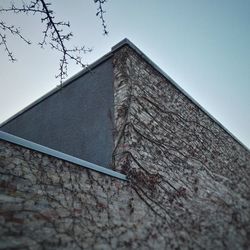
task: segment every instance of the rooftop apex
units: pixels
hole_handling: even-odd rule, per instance
[[[216,119],[183,89],[168,75],[149,58],[134,44],[127,38],[125,38],[119,42],[111,48],[111,51],[106,54],[73,76],[68,79],[61,85],[56,87],[43,96],[20,111],[2,123],[0,124],[0,128],[15,118],[28,110],[42,101],[55,93],[71,83],[78,78],[88,73],[93,69],[97,67],[102,63],[111,57],[112,57],[115,52],[120,49],[124,46],[128,46],[132,49],[138,54],[149,64],[162,75],[170,82],[179,90],[192,102],[207,115],[213,120],[221,127],[231,136],[246,149],[249,150],[247,146],[245,145],[235,136]]]

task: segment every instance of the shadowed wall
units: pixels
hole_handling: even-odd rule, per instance
[[[31,141],[51,148],[106,167],[109,167],[111,160],[111,155],[113,144],[112,127],[113,129],[113,72],[111,58],[75,80],[58,91],[9,122],[0,129],[4,131]]]

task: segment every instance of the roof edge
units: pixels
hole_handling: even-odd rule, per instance
[[[0,124],[0,128],[23,113],[27,111],[47,98],[52,95],[59,91],[63,88],[70,84],[75,80],[87,73],[89,73],[93,69],[108,59],[113,56],[116,51],[127,45],[135,51],[148,63],[157,71],[162,75],[178,89],[182,93],[210,118],[215,122],[228,134],[237,142],[247,150],[250,151],[250,149],[243,143],[234,135],[212,115],[204,108],[192,97],[181,87],[167,74],[156,64],[148,57],[135,45],[129,40],[129,39],[125,38],[119,42],[111,48],[111,51],[107,53],[103,56],[85,68],[68,79],[58,87],[58,86],[53,89],[23,109]]]
[[[0,128],[16,118],[22,114],[35,106],[44,100],[61,90],[65,87],[69,85],[77,79],[84,75],[88,73],[91,73],[91,69],[92,70],[102,63],[109,59],[113,54],[110,52],[109,52],[91,64],[87,66],[83,69],[71,77],[61,84],[57,86],[36,100],[31,103],[27,106],[19,111],[15,114],[10,117],[1,123],[0,124]]]
[[[122,47],[126,45],[130,47],[134,50],[148,63],[157,71],[162,75],[171,83],[182,93],[192,102],[202,111],[217,124],[229,135],[238,143],[242,146],[247,150],[250,151],[250,149],[243,143],[234,135],[221,123],[203,107],[192,97],[181,87],[167,74],[157,65],[148,57],[135,45],[129,40],[125,38],[117,44],[116,45],[112,47],[112,52],[114,52],[118,50]]]
[[[98,165],[67,154],[61,152],[41,145],[22,138],[16,136],[2,131],[0,131],[0,139],[20,146],[48,155],[77,165],[106,175],[117,178],[118,179],[126,181],[127,179],[125,175],[115,171]]]

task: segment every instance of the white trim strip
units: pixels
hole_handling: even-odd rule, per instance
[[[75,157],[49,148],[24,139],[2,131],[0,131],[0,139],[6,141],[10,142],[14,144],[22,146],[26,148],[30,149],[49,155],[66,161],[72,163],[76,164],[82,167],[96,171],[125,181],[127,180],[126,176],[120,173],[114,171],[110,169],[97,165],[81,159]]]

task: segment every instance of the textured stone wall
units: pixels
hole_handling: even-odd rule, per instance
[[[156,231],[152,226],[154,222],[153,212],[142,202],[128,182],[118,180],[65,162],[0,140],[0,249],[102,249],[151,249],[155,246],[161,249],[165,241],[157,242],[162,236],[156,236]]]
[[[133,50],[129,47],[125,47],[115,54],[114,59],[115,113],[116,137],[113,155],[114,168],[127,174],[132,186],[142,200],[153,212],[156,218],[161,218],[161,223],[154,226],[157,230],[157,235],[163,235],[169,249],[174,245],[180,249],[188,248],[223,249],[250,249],[250,152],[237,142],[215,122],[210,118],[167,80],[154,69]]]
[[[115,127],[114,132],[113,168],[128,175],[129,182],[118,180],[54,158],[0,140],[0,249],[233,249],[249,249],[250,243],[250,157],[249,152],[240,145],[148,64],[141,57],[128,47],[124,47],[115,53],[113,58],[114,72]]]

